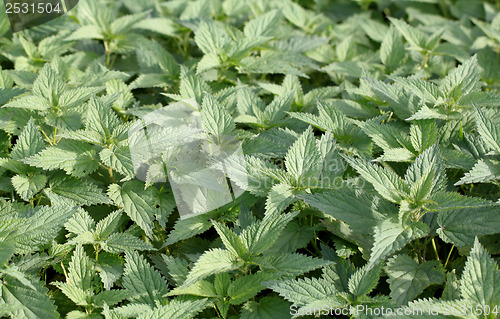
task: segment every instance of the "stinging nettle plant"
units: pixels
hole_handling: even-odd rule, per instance
[[[500,274],[498,268],[500,225],[500,63],[499,54],[500,14],[495,2],[409,1],[250,1],[222,0],[133,1],[85,0],[65,15],[42,26],[11,34],[6,14],[0,12],[0,317],[20,319],[83,318],[125,319],[190,318],[255,319],[317,317],[322,310],[366,309],[342,315],[347,318],[417,318],[422,310],[428,318],[500,318]],[[135,128],[149,125],[144,142],[133,137]],[[181,199],[199,210],[185,219]],[[377,315],[379,309],[394,310]],[[184,102],[188,108],[174,108]]]

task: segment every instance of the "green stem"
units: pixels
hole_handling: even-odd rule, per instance
[[[449,18],[449,15],[447,7],[447,1],[445,0],[440,0],[439,3],[439,5],[443,14],[444,17]]]
[[[43,196],[43,195],[40,194],[40,196],[38,198],[36,206],[38,206],[39,205],[41,200]]]
[[[44,136],[47,140],[50,145],[53,146],[53,145],[52,141],[44,131],[45,130],[41,129],[40,130]]]
[[[437,260],[440,260],[436,245],[434,236],[432,239],[432,244],[436,257]]]
[[[60,263],[65,277],[66,283],[69,283],[68,275],[66,270],[62,261]]]
[[[113,174],[113,169],[110,167],[106,168],[108,169],[108,171],[110,178],[111,182],[114,183],[115,181]]]
[[[429,51],[426,51],[424,57],[423,55],[422,69],[427,69],[428,67],[429,57],[430,59]]]
[[[444,267],[445,269],[448,263],[453,250],[455,246],[453,245],[451,249],[450,250],[444,265]]]
[[[218,317],[221,318],[222,318],[222,316],[217,306],[214,304],[214,308]]]
[[[109,44],[107,40],[103,42],[105,43],[104,44],[106,56],[106,66],[109,67],[110,67],[110,63],[111,51],[109,49]]]

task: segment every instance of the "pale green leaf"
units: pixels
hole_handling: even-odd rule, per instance
[[[162,300],[162,296],[168,292],[168,284],[158,271],[151,266],[145,258],[135,251],[127,251],[125,260],[126,260],[123,278],[123,286],[130,292],[129,300],[141,303],[147,304],[153,307]]]
[[[428,286],[434,284],[441,284],[444,280],[444,270],[438,261],[428,261],[420,264],[408,256],[406,255],[399,255],[389,260],[385,270],[389,277],[388,283],[389,282],[391,290],[391,296],[398,306],[404,305],[416,297]]]

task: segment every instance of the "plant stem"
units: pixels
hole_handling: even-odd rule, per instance
[[[110,178],[111,182],[114,183],[115,181],[113,174],[113,169],[110,167],[106,168],[108,169],[108,171]]]
[[[40,130],[51,146],[52,146],[54,145],[51,140],[48,136],[44,131],[45,130],[40,129]]]
[[[64,276],[65,274],[66,282],[69,283],[68,275],[64,266],[63,262],[61,261],[60,263],[63,270]]]
[[[436,245],[434,236],[432,239],[432,244],[434,251],[436,255],[436,259],[439,260],[440,260]]]
[[[453,250],[455,246],[453,245],[451,249],[450,250],[444,265],[444,267],[445,269],[448,263]]]
[[[109,49],[109,46],[108,41],[104,41],[104,44],[106,56],[106,66],[108,67],[110,66],[110,62],[111,52]]]
[[[214,305],[214,308],[218,317],[221,318],[222,318],[221,314],[218,309],[216,305]]]
[[[439,3],[439,5],[443,14],[444,17],[449,18],[449,15],[447,7],[447,1],[445,0],[440,0]]]

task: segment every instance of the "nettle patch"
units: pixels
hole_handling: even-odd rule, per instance
[[[498,3],[465,1],[264,1],[208,0],[186,1],[108,1],[86,0],[65,15],[39,27],[12,34],[5,13],[0,19],[0,316],[18,319],[53,318],[235,318],[254,319],[308,317],[330,314],[352,318],[428,317],[451,318],[500,318],[500,272],[497,265],[500,246],[500,16]]]

